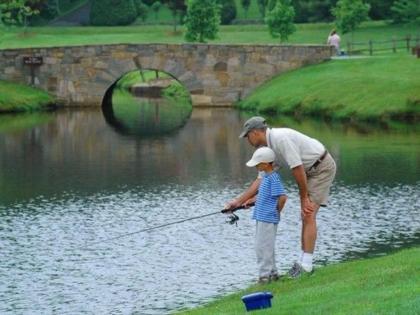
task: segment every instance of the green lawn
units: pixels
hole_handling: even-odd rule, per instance
[[[126,43],[185,43],[183,33],[173,34],[171,25],[135,25],[124,27],[37,27],[29,28],[29,32],[25,37],[20,29],[3,30],[0,34],[0,49],[11,48],[36,47],[44,47],[74,45],[109,44]],[[232,25],[220,27],[219,38],[209,43],[244,44],[269,44],[278,43],[278,40],[272,39],[265,25]],[[420,31],[414,27],[397,25],[389,25],[383,22],[368,22],[355,32],[353,40],[366,42],[370,39],[379,40],[389,40],[393,37],[402,38],[409,34],[415,39],[416,34],[420,35]],[[332,23],[319,23],[315,24],[298,24],[296,33],[291,36],[289,43],[296,44],[324,44],[328,34],[333,27]],[[344,49],[347,41],[352,36],[346,33],[342,40]],[[185,31],[182,26],[180,31]]]
[[[2,81],[0,79],[0,113],[11,112],[36,111],[45,109],[55,101],[49,94],[45,92],[28,86]]]
[[[397,314],[412,315],[420,313],[420,247],[405,250],[384,257],[354,261],[327,266],[316,270],[314,275],[296,280],[284,280],[266,285],[255,285],[243,291],[219,299],[203,307],[179,313],[181,314],[211,315],[245,314],[245,308],[241,300],[241,296],[258,291],[269,291],[273,293],[272,308],[254,312],[257,314],[301,314],[305,315],[310,314]]]
[[[387,120],[391,118],[418,119],[420,114],[420,81],[418,76],[420,72],[420,60],[404,53],[391,56],[383,57],[370,57],[359,59],[335,60],[318,65],[308,66],[279,76],[260,86],[247,98],[238,104],[240,109],[274,113],[300,114],[340,119],[371,120]]]

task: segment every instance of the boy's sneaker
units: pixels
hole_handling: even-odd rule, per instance
[[[314,270],[313,268],[311,271],[306,271],[302,266],[302,265],[297,262],[295,262],[291,269],[288,272],[288,276],[291,278],[298,278],[305,274],[309,274],[309,275],[313,274]]]
[[[258,280],[258,284],[268,284],[270,281],[270,277],[260,277]]]

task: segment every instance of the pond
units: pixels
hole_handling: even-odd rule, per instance
[[[238,137],[242,124],[250,116],[228,108],[195,108],[188,120],[162,134],[142,135],[142,128],[126,133],[106,121],[100,109],[62,110],[48,114],[0,116],[0,314],[166,314],[182,308],[200,305],[217,297],[246,287],[256,280],[257,270],[253,248],[254,223],[250,211],[240,211],[238,226],[225,224],[226,216],[217,214],[138,234],[143,229],[221,210],[225,202],[240,192],[254,179],[256,172],[244,165],[253,153],[249,145]],[[385,254],[396,249],[420,244],[420,136],[415,126],[400,126],[390,129],[333,125],[318,121],[277,118],[269,120],[272,125],[292,127],[318,139],[328,147],[338,164],[338,171],[329,207],[321,209],[319,216],[319,235],[315,257],[317,266],[360,257]],[[289,173],[283,175],[289,198],[278,230],[277,255],[279,269],[284,272],[291,266],[299,249],[300,228],[297,189]]]

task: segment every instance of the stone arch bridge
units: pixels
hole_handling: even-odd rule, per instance
[[[119,44],[115,45],[98,45],[63,47],[0,50],[0,79],[26,84],[31,84],[54,95],[60,104],[79,106],[100,106],[107,90],[125,73],[141,68],[165,71],[180,81],[190,91],[194,105],[230,105],[248,95],[254,88],[278,74],[310,64],[318,63],[330,58],[332,54],[331,47],[322,45],[245,45],[188,44]]]

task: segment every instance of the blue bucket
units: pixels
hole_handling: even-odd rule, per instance
[[[242,300],[245,304],[246,310],[248,311],[260,309],[269,308],[271,307],[271,300],[273,296],[271,292],[257,292],[255,293],[249,294],[242,297]]]

